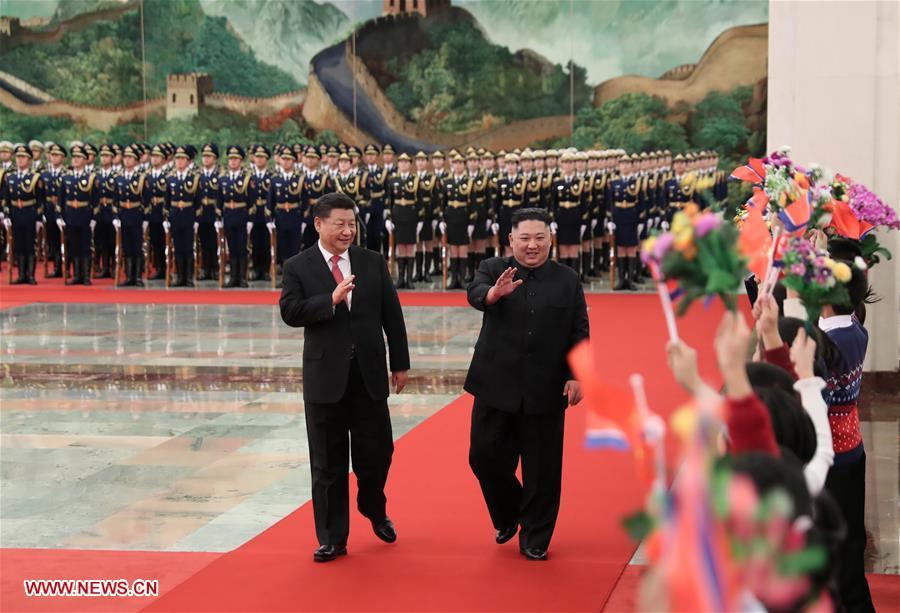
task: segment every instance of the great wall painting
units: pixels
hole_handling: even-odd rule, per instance
[[[469,146],[504,148],[558,144],[636,148],[717,148],[727,157],[739,157],[765,143],[765,98],[767,66],[767,2],[707,0],[586,1],[564,0],[295,0],[49,0],[39,3],[5,0],[0,25],[0,109],[5,137],[63,138],[85,132],[100,139],[333,140],[390,142],[404,150]]]

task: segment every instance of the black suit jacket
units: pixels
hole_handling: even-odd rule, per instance
[[[283,288],[280,300],[282,320],[291,327],[304,327],[303,370],[303,393],[305,402],[330,403],[339,401],[344,394],[348,379],[352,349],[355,348],[357,359],[367,391],[374,400],[386,399],[390,395],[383,332],[387,334],[391,371],[409,370],[410,363],[405,325],[401,306],[382,255],[351,245],[349,252],[352,274],[356,276],[350,309],[343,303],[333,307],[331,295],[337,284],[317,244],[286,260],[283,269]]]
[[[483,261],[468,288],[468,301],[475,308],[484,312],[482,327],[465,383],[465,389],[487,405],[501,410],[534,414],[564,410],[568,404],[563,392],[566,381],[573,378],[567,360],[568,353],[576,344],[589,337],[589,326],[583,288],[574,270],[550,260],[537,269],[530,270],[518,265],[514,258],[495,257]],[[509,266],[518,268],[515,279],[525,279],[524,283],[507,296],[490,306],[485,305],[486,295],[502,272]]]

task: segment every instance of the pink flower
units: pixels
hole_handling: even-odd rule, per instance
[[[704,236],[719,226],[721,222],[715,214],[711,213],[705,213],[695,220],[695,232],[696,236],[700,237]]]
[[[664,256],[672,247],[674,240],[674,235],[669,231],[658,236],[653,249],[653,255],[654,259],[661,261]]]

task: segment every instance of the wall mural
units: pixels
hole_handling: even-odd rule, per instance
[[[0,138],[51,140],[237,142],[389,142],[401,150],[478,146],[495,149],[534,146],[620,147],[627,149],[717,149],[724,167],[765,148],[768,2],[745,0],[335,0],[328,2],[305,0],[3,0],[0,25]]]

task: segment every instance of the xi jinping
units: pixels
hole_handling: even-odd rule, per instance
[[[581,390],[567,363],[568,351],[590,336],[585,297],[576,271],[549,259],[552,241],[549,216],[543,209],[525,208],[513,213],[510,240],[513,256],[483,260],[468,289],[468,303],[485,314],[464,388],[475,397],[472,419],[469,461],[483,493],[499,544],[509,541],[519,532],[520,554],[531,560],[545,560],[559,510],[561,483],[565,408],[581,401]],[[521,460],[522,481],[517,480],[516,469]]]

